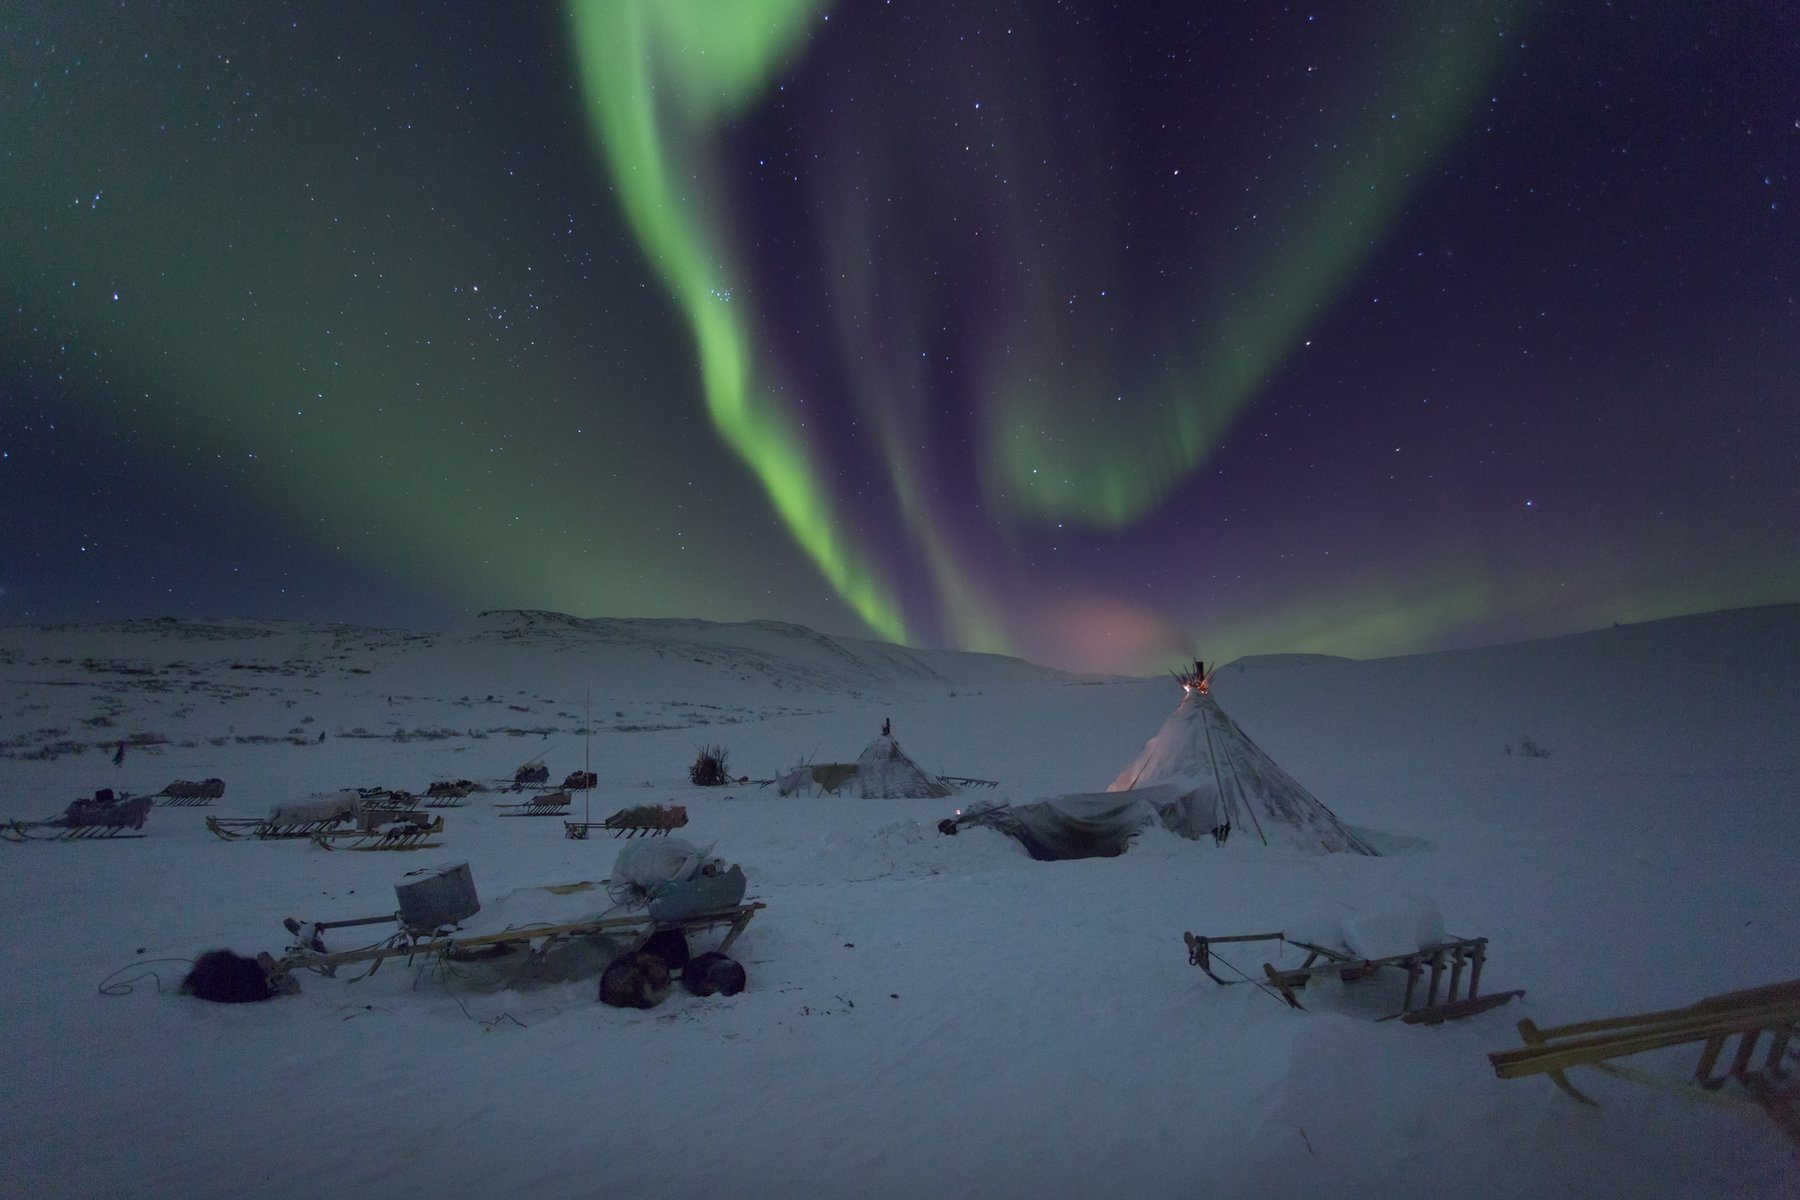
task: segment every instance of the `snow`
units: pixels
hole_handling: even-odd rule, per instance
[[[968,800],[1020,801],[1104,788],[1181,700],[1170,680],[1077,679],[994,656],[915,652],[773,624],[573,620],[546,613],[491,613],[467,629],[428,635],[240,620],[0,629],[0,817],[40,820],[99,787],[153,793],[175,778],[224,777],[226,795],[208,808],[155,808],[140,840],[0,846],[0,917],[11,935],[0,995],[0,1136],[11,1152],[3,1192],[17,1196],[618,1195],[830,1196],[1554,1195],[1791,1196],[1797,1152],[1741,1093],[1690,1090],[1691,1048],[1631,1059],[1668,1088],[1583,1073],[1601,1108],[1578,1106],[1544,1079],[1496,1080],[1484,1054],[1517,1045],[1519,1016],[1547,1025],[1670,1007],[1795,975],[1800,608],[1724,613],[1513,646],[1366,662],[1293,655],[1224,665],[1211,682],[1222,708],[1274,759],[1383,855],[1295,853],[1236,834],[1223,848],[1149,828],[1121,858],[1043,863],[990,829],[939,836],[934,823]],[[743,868],[760,911],[733,950],[750,975],[743,995],[697,999],[679,991],[648,1012],[598,1005],[594,976],[509,989],[491,974],[352,968],[266,1005],[213,1006],[174,993],[187,960],[211,948],[282,952],[284,916],[324,922],[389,912],[407,871],[467,860],[488,921],[551,920],[608,906],[603,890],[558,894],[543,886],[606,878],[623,840],[566,841],[557,818],[500,818],[494,793],[447,811],[441,848],[408,854],[327,852],[301,842],[222,842],[202,823],[352,786],[500,780],[542,753],[555,779],[584,765],[583,722],[591,708],[597,788],[573,820],[649,802],[687,805],[686,839]],[[1188,963],[1181,935],[1277,932],[1318,940],[1430,896],[1450,933],[1491,939],[1483,991],[1526,988],[1522,1002],[1437,1028],[1376,1021],[1398,1008],[1398,980],[1314,981],[1299,1012],[1248,984],[1219,988]],[[942,800],[777,796],[773,787],[692,788],[685,773],[702,743],[727,746],[733,772],[764,779],[797,761],[847,760],[886,720],[921,768],[1002,784]],[[325,931],[334,948],[374,942],[378,928]],[[1263,945],[1223,958],[1260,978]],[[115,971],[129,994],[96,990]]]

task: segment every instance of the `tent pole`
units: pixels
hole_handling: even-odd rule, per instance
[[[1215,775],[1215,781],[1223,798],[1224,794],[1222,778],[1219,774],[1216,746],[1211,735],[1211,713],[1202,709],[1203,729],[1207,737],[1209,753]],[[1260,827],[1260,822],[1251,804],[1246,800],[1243,807],[1249,814],[1263,844],[1268,845],[1266,837]],[[1244,792],[1234,764],[1232,770],[1237,795],[1242,796]]]

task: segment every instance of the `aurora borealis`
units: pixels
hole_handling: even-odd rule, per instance
[[[611,0],[567,5],[23,4],[4,11],[4,394],[0,415],[0,621],[227,613],[432,627],[496,606],[599,615],[791,620],[838,633],[1013,653],[1062,667],[1140,671],[1251,652],[1394,653],[1530,637],[1705,609],[1800,600],[1800,15],[1784,7],[1390,3],[1344,11],[1252,5]]]

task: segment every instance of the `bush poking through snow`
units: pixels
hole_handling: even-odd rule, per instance
[[[695,761],[690,768],[690,779],[696,786],[723,786],[733,781],[727,769],[728,750],[718,746],[701,746]]]

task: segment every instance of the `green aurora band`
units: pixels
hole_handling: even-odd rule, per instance
[[[904,643],[908,635],[899,609],[836,526],[829,493],[813,466],[803,428],[782,406],[769,380],[760,378],[749,330],[725,297],[749,294],[733,264],[721,214],[709,210],[705,142],[714,125],[753,100],[772,73],[786,63],[819,6],[806,0],[597,0],[568,7],[585,91],[599,144],[628,219],[647,257],[687,317],[696,347],[707,410],[717,431],[757,476],[784,524],[842,598],[881,637]]]
[[[927,495],[913,431],[927,415],[929,382],[917,366],[930,343],[913,310],[939,310],[944,298],[872,267],[881,232],[868,206],[919,174],[874,155],[844,154],[849,143],[881,145],[889,110],[839,128],[816,187],[839,363],[858,418],[877,430],[893,504],[930,579],[947,626],[962,646],[1004,652],[1013,647],[1000,589],[990,584],[995,556],[1015,558],[1020,530],[1064,520],[1110,530],[1142,519],[1210,457],[1247,406],[1369,261],[1434,159],[1458,138],[1500,62],[1515,4],[1480,13],[1430,4],[1395,17],[1374,39],[1398,46],[1387,86],[1364,85],[1362,102],[1332,105],[1357,117],[1318,128],[1310,149],[1289,151],[1267,171],[1254,231],[1236,238],[1213,231],[1180,251],[1216,265],[1183,304],[1190,318],[1123,332],[1100,317],[1068,333],[1063,297],[1095,277],[1087,228],[1050,229],[1018,210],[1011,255],[1032,268],[1001,277],[994,353],[981,363],[977,423],[991,546],[962,552]],[[871,567],[842,533],[804,428],[788,409],[740,310],[754,302],[754,282],[741,278],[731,246],[731,217],[711,203],[728,189],[709,186],[713,143],[725,119],[745,111],[800,52],[807,26],[826,6],[807,0],[573,0],[568,9],[593,130],[639,245],[685,314],[696,346],[707,409],[716,430],[758,477],[786,527],[842,597],[880,636],[905,641],[905,623]],[[1008,89],[1025,133],[995,145],[1010,174],[1029,171],[1033,138],[1057,136],[1032,115],[1048,94],[1033,64]],[[1477,586],[1463,585],[1426,625],[1475,615]],[[929,208],[966,202],[957,185],[922,185]],[[1094,141],[1079,149],[1092,165],[1109,158],[1113,147]],[[945,232],[944,258],[969,248]],[[933,212],[930,226],[948,232],[947,212]],[[1124,262],[1104,267],[1130,287]],[[1389,632],[1350,641],[1389,644]]]
[[[1316,130],[1310,149],[1284,150],[1272,170],[1277,177],[1244,212],[1243,232],[1226,239],[1210,236],[1183,252],[1217,263],[1210,286],[1187,305],[1199,332],[1190,336],[1172,328],[1152,330],[1155,342],[1136,345],[1128,333],[1113,335],[1109,353],[1044,371],[1042,357],[1002,364],[990,383],[990,490],[1026,518],[1079,520],[1098,527],[1124,526],[1148,513],[1216,450],[1238,417],[1377,252],[1414,189],[1430,175],[1428,166],[1466,130],[1470,114],[1502,61],[1501,10],[1459,11],[1440,4],[1395,20],[1383,34],[1404,47],[1394,54],[1396,86],[1336,107],[1361,113],[1356,122]],[[1039,310],[1031,321],[1040,328],[1054,324],[1054,317]],[[1039,293],[1038,308],[1060,304],[1061,297]],[[1429,20],[1428,13],[1453,13],[1447,21]]]

